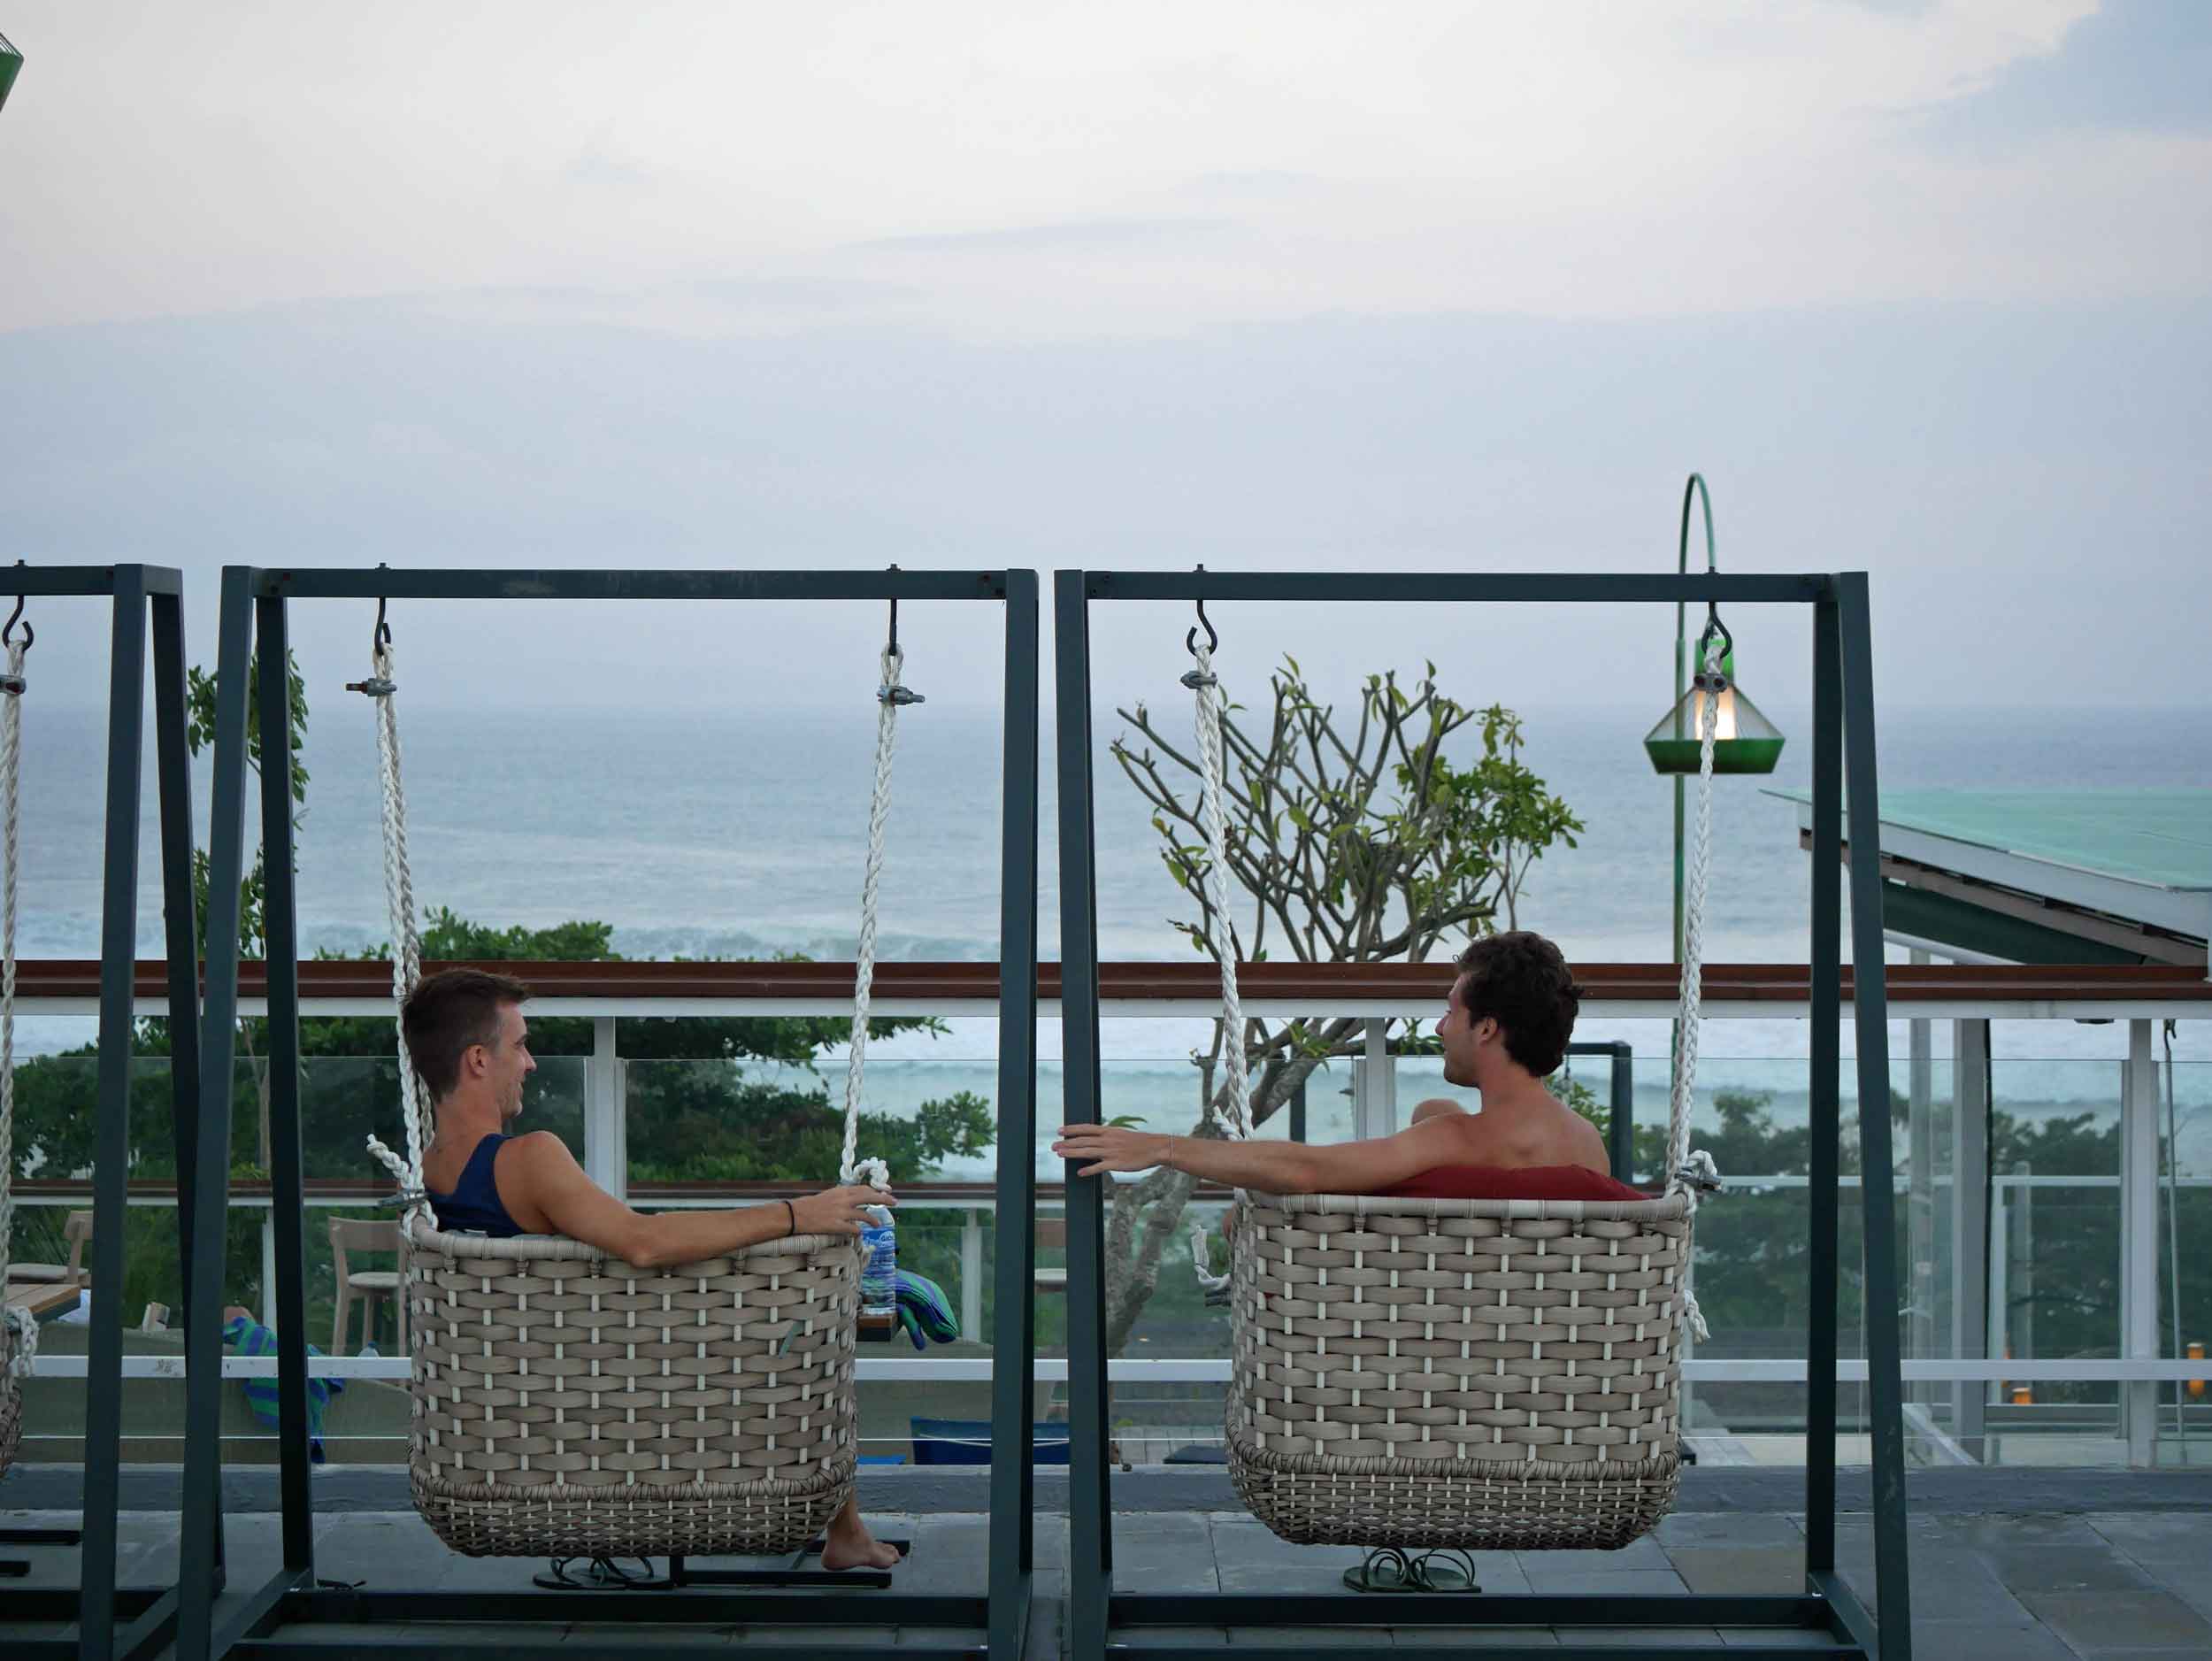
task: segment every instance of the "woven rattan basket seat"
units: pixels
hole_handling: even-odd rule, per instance
[[[1232,1303],[1233,1359],[1225,1427],[1233,1481],[1256,1516],[1283,1539],[1302,1543],[1501,1549],[1620,1548],[1649,1529],[1672,1502],[1679,1474],[1679,1303],[1692,1230],[1686,1196],[1640,1202],[1495,1201],[1241,1194],[1233,1235]]]
[[[854,1239],[801,1235],[683,1265],[639,1270],[573,1240],[542,1236],[495,1239],[445,1234],[419,1216],[408,1227],[403,1266],[410,1305],[414,1407],[410,1468],[415,1504],[446,1544],[468,1556],[780,1554],[795,1550],[826,1525],[852,1490],[856,1455],[855,1354],[860,1248]]]

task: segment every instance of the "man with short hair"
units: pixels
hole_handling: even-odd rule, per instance
[[[1563,1060],[1582,994],[1556,945],[1532,932],[1516,931],[1476,941],[1461,955],[1444,1015],[1437,1026],[1447,1081],[1479,1091],[1482,1111],[1471,1115],[1448,1098],[1425,1100],[1415,1109],[1408,1129],[1388,1137],[1332,1145],[1166,1135],[1115,1127],[1064,1126],[1054,1151],[1079,1164],[1078,1176],[1168,1166],[1204,1180],[1271,1193],[1383,1194],[1434,1171],[1472,1166],[1495,1171],[1568,1167],[1601,1175],[1609,1171],[1608,1150],[1596,1128],[1551,1096],[1542,1082]]]
[[[866,1186],[834,1187],[810,1196],[733,1210],[638,1213],[591,1181],[560,1138],[549,1131],[513,1134],[510,1128],[522,1112],[524,1084],[535,1067],[522,1007],[531,991],[518,980],[463,967],[421,980],[402,1009],[402,1027],[413,1066],[435,1108],[435,1133],[423,1157],[424,1186],[441,1227],[499,1237],[542,1234],[578,1239],[641,1269],[697,1261],[793,1234],[858,1235],[868,1206],[895,1204],[887,1194]],[[826,1530],[825,1568],[894,1567],[899,1553],[872,1539],[850,1498]]]

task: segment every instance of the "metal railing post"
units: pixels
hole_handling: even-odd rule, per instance
[[[2129,1020],[2129,1056],[2123,1073],[2121,1142],[2121,1356],[2132,1359],[2155,1359],[2161,1348],[2159,1310],[2159,1103],[2150,1019],[2136,1019]],[[2123,1431],[2128,1443],[2130,1466],[2146,1467],[2156,1461],[2157,1385],[2147,1381],[2124,1385],[2120,1392]]]

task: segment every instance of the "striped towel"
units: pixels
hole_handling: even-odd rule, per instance
[[[344,1380],[311,1378],[308,1381],[307,1401],[311,1463],[324,1464],[326,1456],[321,1438],[325,1409],[332,1396],[346,1388]],[[273,1330],[242,1316],[233,1317],[224,1328],[224,1340],[243,1356],[274,1355],[278,1338]],[[248,1404],[258,1426],[273,1431],[279,1427],[278,1380],[272,1376],[242,1380]],[[310,1344],[307,1353],[313,1357],[324,1353]]]
[[[960,1337],[959,1324],[944,1293],[937,1284],[925,1276],[902,1269],[896,1273],[896,1304],[898,1318],[918,1350],[925,1348],[927,1342],[949,1342]]]

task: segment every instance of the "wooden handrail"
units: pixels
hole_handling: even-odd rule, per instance
[[[473,965],[522,978],[541,996],[616,999],[849,999],[854,974],[850,964],[762,962],[492,962]],[[1979,1001],[2212,1002],[2212,982],[2194,965],[1886,965],[1887,996],[1893,1003]],[[1442,1001],[1454,974],[1448,959],[1420,964],[1250,964],[1240,965],[1240,982],[1248,998],[1331,1003],[1428,996]],[[912,1002],[989,1000],[997,996],[1000,976],[996,963],[879,963],[874,974],[876,996]],[[1210,962],[1111,962],[1100,966],[1100,993],[1108,1002],[1202,1000],[1219,996],[1217,972]],[[1703,970],[1703,996],[1708,1001],[1805,1003],[1810,996],[1810,969],[1803,964],[1714,964]],[[1679,973],[1673,965],[1603,963],[1576,965],[1586,1003],[1671,1001]],[[391,965],[380,960],[314,960],[300,964],[301,996],[307,1001],[389,997]],[[89,998],[100,993],[97,960],[21,960],[18,968],[17,996]],[[167,993],[166,965],[150,959],[134,965],[135,996],[158,998]],[[1063,992],[1060,964],[1040,964],[1036,992],[1041,999],[1058,999]],[[266,996],[264,965],[242,965],[239,992],[249,999]],[[1854,970],[1841,969],[1843,996],[1854,992]],[[426,962],[425,973],[458,965]]]

